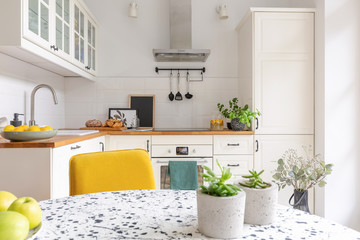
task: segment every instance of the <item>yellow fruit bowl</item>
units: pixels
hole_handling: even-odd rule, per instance
[[[1,132],[1,135],[2,137],[11,141],[20,141],[18,142],[27,141],[34,141],[39,140],[48,139],[56,135],[57,134],[57,130],[51,130],[47,131],[18,131],[20,132],[12,131],[5,131]]]

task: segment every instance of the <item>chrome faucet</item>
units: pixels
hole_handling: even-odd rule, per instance
[[[41,88],[47,88],[52,92],[53,98],[55,104],[58,104],[58,102],[55,90],[50,86],[46,84],[39,84],[41,85],[37,85],[32,91],[31,96],[31,110],[30,108],[31,117],[29,122],[29,126],[35,126],[36,124],[34,118],[34,99],[36,91]]]

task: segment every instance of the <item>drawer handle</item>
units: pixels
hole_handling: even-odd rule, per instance
[[[240,144],[239,143],[233,144],[228,143],[227,146],[240,146]]]
[[[229,164],[226,166],[231,167],[239,167],[241,165],[239,164]]]
[[[71,146],[71,150],[75,150],[81,148],[81,146],[77,145],[75,147]]]

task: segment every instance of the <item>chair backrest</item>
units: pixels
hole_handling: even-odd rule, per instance
[[[73,156],[70,160],[70,169],[69,173],[70,181],[70,195],[75,195],[109,191],[131,190],[150,189],[155,189],[155,183],[154,174],[150,158],[148,152],[142,149],[133,149],[131,150],[127,150],[109,151],[92,153],[80,154]]]

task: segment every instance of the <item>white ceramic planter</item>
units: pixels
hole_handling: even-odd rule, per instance
[[[205,235],[209,237],[224,239],[225,238],[235,238],[241,236],[243,229],[245,209],[245,201],[246,195],[244,191],[238,192],[237,196],[227,197],[220,197],[212,196],[205,194],[201,193],[201,189],[197,189],[198,228],[200,232]]]
[[[278,199],[278,187],[276,184],[272,184],[271,187],[263,189],[257,189],[240,186],[246,193],[246,198],[245,217],[244,221],[248,224],[263,225],[271,224],[275,221],[276,217],[276,207]]]

